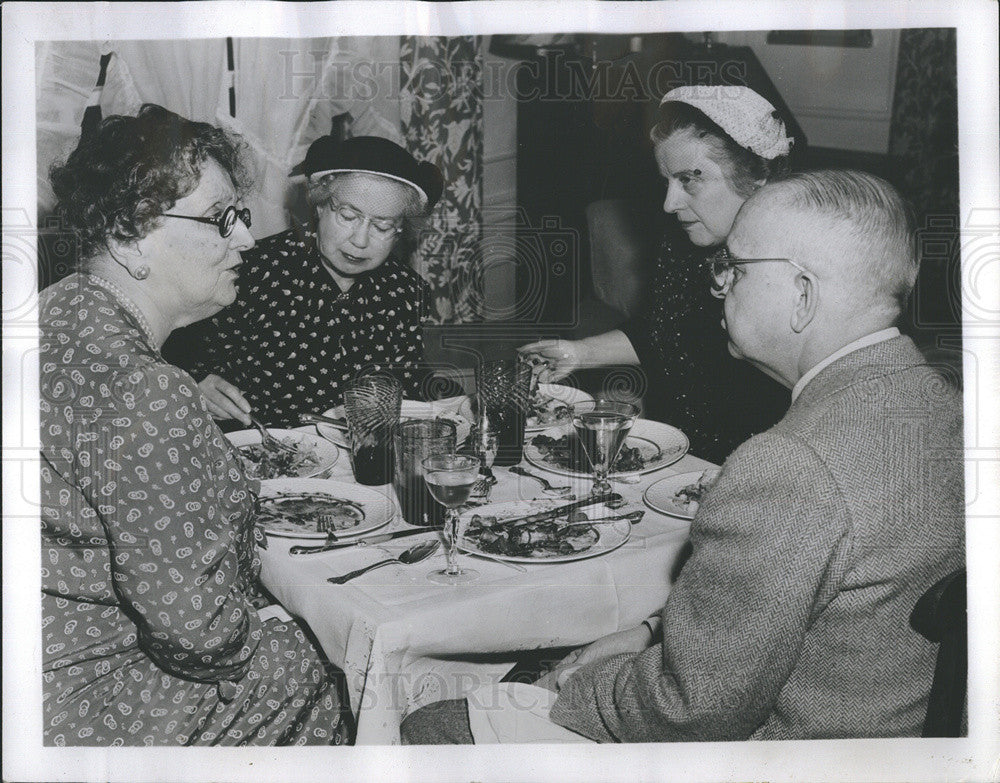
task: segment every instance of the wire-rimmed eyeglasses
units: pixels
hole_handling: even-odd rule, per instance
[[[379,241],[389,241],[403,230],[398,221],[387,218],[380,218],[369,215],[351,206],[329,199],[328,206],[333,213],[335,219],[340,226],[353,232],[366,224],[370,227],[371,237]]]
[[[708,268],[712,278],[712,294],[717,298],[724,298],[731,290],[736,280],[736,271],[738,267],[748,264],[767,262],[786,262],[802,272],[808,273],[810,271],[789,258],[738,258],[732,255],[726,246],[724,246],[703,263]]]
[[[233,233],[238,218],[248,229],[251,225],[251,214],[249,208],[239,208],[230,204],[218,217],[206,217],[182,215],[165,212],[164,216],[191,220],[216,226],[221,237],[227,238]]]

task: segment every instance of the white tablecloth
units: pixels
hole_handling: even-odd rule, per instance
[[[514,651],[585,644],[605,634],[639,623],[662,606],[670,589],[671,573],[688,534],[689,523],[648,510],[643,520],[634,527],[629,542],[610,554],[569,563],[527,566],[526,574],[484,559],[461,556],[463,563],[481,572],[476,582],[460,585],[439,585],[427,581],[427,573],[443,566],[443,552],[415,566],[387,566],[344,585],[330,585],[325,579],[398,553],[419,539],[405,538],[376,547],[342,549],[316,555],[289,556],[288,548],[299,541],[270,537],[268,550],[262,552],[262,582],[289,611],[307,622],[330,660],[345,671],[351,706],[357,718],[357,744],[393,744],[399,742],[399,725],[405,713],[439,698],[457,698],[500,678],[511,666]],[[639,484],[615,484],[615,491],[642,507],[642,493],[649,484],[666,476],[711,467],[707,462],[688,455],[670,467],[643,476]],[[499,481],[490,502],[546,497],[536,482],[495,469]],[[351,480],[349,461],[344,453],[330,476],[338,480]],[[577,482],[573,489],[582,497],[589,488],[589,482]],[[570,479],[543,473],[555,484],[574,483]],[[408,527],[398,520],[384,531]]]

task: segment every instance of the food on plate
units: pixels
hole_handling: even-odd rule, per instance
[[[584,449],[576,434],[572,433],[556,438],[543,435],[536,436],[531,442],[545,460],[555,466],[581,473],[590,473],[591,467]],[[611,468],[611,472],[616,473],[642,471],[646,463],[639,448],[629,447],[626,442],[621,449]]]
[[[578,516],[571,520],[567,517],[538,521],[506,522],[494,516],[473,515],[464,534],[464,539],[486,554],[516,557],[549,558],[576,554],[589,550],[599,539],[598,528],[577,522]]]
[[[536,391],[532,396],[530,403],[531,412],[527,419],[526,423],[528,427],[546,426],[567,421],[572,417],[572,409],[570,405],[540,391]]]
[[[702,473],[697,482],[684,486],[676,492],[674,497],[676,502],[685,506],[688,511],[693,514],[697,511],[700,502],[707,491],[714,483],[720,472],[716,469],[710,469]]]
[[[260,498],[257,521],[265,530],[290,533],[342,531],[357,527],[365,520],[365,512],[359,504],[320,492],[307,493],[281,493],[271,496]],[[322,531],[317,524],[321,517],[323,522]]]
[[[239,448],[241,457],[249,477],[263,480],[281,477],[294,477],[301,476],[315,469],[321,463],[315,447],[304,441],[300,441],[290,437],[280,438],[283,444],[293,447],[293,451],[268,449],[260,444],[250,444]]]

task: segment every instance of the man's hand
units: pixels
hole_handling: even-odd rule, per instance
[[[534,684],[557,691],[574,672],[584,665],[624,653],[639,653],[652,645],[652,636],[647,625],[640,624],[639,626],[614,633],[600,638],[591,644],[571,652],[551,671]]]
[[[208,409],[211,415],[218,419],[235,419],[248,426],[251,424],[250,417],[251,406],[239,388],[216,375],[210,374],[198,384],[208,403]]]

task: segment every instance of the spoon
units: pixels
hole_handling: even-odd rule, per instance
[[[544,491],[562,495],[569,493],[572,489],[570,485],[562,486],[554,486],[544,478],[516,465],[510,467],[509,471],[518,475],[534,479],[540,483]]]
[[[420,562],[435,553],[440,546],[440,540],[434,540],[419,543],[406,550],[396,558],[389,558],[340,576],[330,577],[327,581],[334,584],[342,584],[363,574],[380,567],[395,563],[410,565]]]
[[[265,449],[273,451],[283,451],[295,453],[298,450],[293,446],[287,445],[273,436],[259,419],[252,416],[249,418],[254,427],[260,432],[262,441],[261,442]]]

